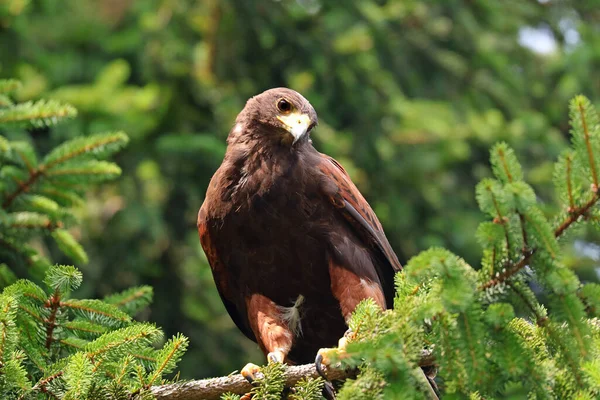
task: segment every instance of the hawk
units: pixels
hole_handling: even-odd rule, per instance
[[[375,214],[340,163],[315,149],[310,138],[311,131],[317,124],[317,115],[313,107],[302,95],[288,88],[274,88],[250,98],[239,115],[227,139],[227,150],[222,163],[212,178],[198,216],[198,228],[201,244],[207,257],[221,298],[233,321],[246,336],[258,344],[270,362],[306,363],[314,359],[320,349],[334,346],[347,329],[348,318],[362,299],[371,298],[383,309],[392,307],[394,295],[394,274],[402,268]],[[241,373],[250,381],[257,368],[249,363]],[[322,360],[321,352],[317,364],[318,368]]]

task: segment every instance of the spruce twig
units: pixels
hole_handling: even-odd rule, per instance
[[[595,163],[593,151],[591,141],[589,130],[587,124],[585,112],[583,104],[580,100],[577,105],[581,120],[585,141],[587,151],[593,180],[594,187],[594,191],[598,191],[598,178]]]
[[[24,192],[28,191],[29,189],[37,180],[43,173],[42,169],[39,168],[34,170],[30,170],[30,174],[28,180],[23,183],[19,183],[18,187],[15,191],[8,195],[2,205],[2,208],[7,209],[17,197]]]
[[[566,172],[565,170],[567,185],[567,191],[569,206],[569,212],[576,209],[573,193],[572,172],[572,168],[573,158],[571,155],[567,155],[566,158]]]
[[[61,164],[76,158],[85,154],[99,150],[106,146],[114,145],[118,143],[127,143],[127,138],[121,131],[114,134],[93,136],[86,138],[91,141],[88,143],[81,143],[82,139],[76,139],[63,145],[58,147],[62,152],[58,153],[56,149],[48,156],[53,156],[48,159],[46,163],[42,163],[36,169],[28,164],[29,178],[24,182],[18,182],[18,187],[11,193],[7,195],[1,207],[7,209],[19,195],[30,190],[33,185],[51,169]],[[73,145],[75,143],[73,150],[64,149],[65,145],[69,144]]]
[[[44,306],[51,309],[49,317],[45,320],[46,326],[46,336],[45,347],[49,350],[52,344],[53,338],[53,333],[56,326],[56,317],[58,310],[60,306],[60,294],[58,290],[55,290],[54,294],[50,297]]]
[[[517,273],[528,264],[531,258],[538,249],[528,250],[516,264],[509,263],[503,272],[499,274],[494,278],[479,286],[478,290],[484,290],[496,286],[505,282]],[[594,193],[591,199],[581,207],[576,208],[555,230],[554,235],[558,239],[564,232],[567,229],[582,216],[586,214],[598,201],[600,199],[598,193]]]

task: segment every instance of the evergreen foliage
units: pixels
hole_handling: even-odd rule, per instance
[[[77,222],[76,208],[84,202],[83,194],[94,184],[120,176],[120,169],[116,164],[104,160],[127,144],[128,138],[123,132],[115,132],[76,138],[54,148],[43,158],[38,157],[32,145],[25,141],[10,141],[0,135],[0,257],[7,262],[0,264],[0,287],[4,288],[0,295],[0,398],[5,399],[113,399],[150,398],[149,387],[167,382],[165,377],[173,372],[188,346],[188,338],[177,334],[160,347],[163,332],[153,324],[136,322],[131,318],[148,306],[152,298],[152,289],[147,286],[136,287],[108,296],[104,300],[72,298],[72,293],[82,285],[82,273],[74,266],[54,265],[31,244],[41,237],[53,238],[61,252],[80,265],[88,262],[87,253],[68,229]],[[19,86],[19,81],[0,79],[0,128],[49,125],[77,114],[73,107],[52,101],[43,101],[14,104],[8,94]],[[35,280],[43,280],[43,288],[32,280],[16,279],[21,263],[26,266],[30,276]]]
[[[68,229],[78,220],[74,207],[83,203],[83,194],[93,184],[113,179],[121,175],[121,169],[114,163],[103,160],[127,145],[128,138],[123,132],[111,132],[72,139],[56,147],[44,157],[40,158],[30,143],[25,141],[10,141],[0,135],[0,228],[0,255],[11,259],[14,268],[21,264],[29,269],[34,277],[41,278],[51,262],[29,246],[33,238],[41,236],[53,238],[59,249],[75,263],[84,264],[88,262],[88,255]],[[0,128],[8,129],[17,120],[21,127],[36,127],[53,125],[62,120],[76,115],[76,111],[72,106],[54,101],[41,101],[16,104],[7,96],[21,84],[14,80],[0,80],[0,93],[6,100],[0,107]]]
[[[112,299],[120,299],[117,305],[97,300],[78,300],[70,298],[71,292],[77,289],[82,281],[82,274],[73,266],[56,266],[49,267],[44,281],[45,289],[28,280],[19,280],[4,289],[0,297],[0,397],[4,399],[42,399],[49,398],[72,399],[129,399],[134,395],[143,398],[150,397],[148,390],[152,385],[165,383],[164,375],[171,373],[187,348],[188,339],[181,335],[177,335],[168,341],[160,349],[155,348],[162,338],[162,331],[152,324],[136,322],[121,309],[139,309],[141,297],[131,295],[131,291],[115,295]],[[138,304],[130,308],[129,302]]]
[[[600,395],[598,383],[598,358],[600,354],[600,326],[597,321],[600,290],[595,283],[582,284],[578,278],[562,261],[560,238],[576,223],[583,224],[593,222],[599,194],[597,183],[597,160],[600,155],[600,125],[595,111],[586,97],[578,96],[570,103],[572,150],[562,155],[556,165],[555,179],[562,211],[555,219],[545,215],[532,187],[523,180],[523,172],[515,153],[506,143],[499,143],[491,149],[491,161],[494,178],[483,180],[477,187],[477,199],[481,209],[491,220],[482,223],[476,235],[485,250],[480,269],[476,270],[459,257],[444,249],[434,248],[413,257],[396,279],[397,293],[394,309],[382,313],[372,301],[362,301],[352,318],[351,327],[354,332],[347,350],[339,358],[343,366],[363,365],[358,380],[346,382],[340,393],[341,398],[426,398],[419,380],[418,354],[423,345],[432,349],[439,369],[437,380],[444,398],[596,398]],[[531,288],[533,282],[543,287],[548,299],[543,306]]]

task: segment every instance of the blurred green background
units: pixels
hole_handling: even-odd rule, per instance
[[[237,331],[221,304],[197,236],[195,221],[209,180],[225,153],[225,137],[247,98],[271,87],[288,86],[304,94],[318,111],[320,124],[313,135],[316,148],[337,158],[346,167],[379,216],[402,262],[430,246],[445,246],[477,267],[481,252],[473,234],[482,218],[474,200],[474,185],[489,174],[488,147],[502,139],[515,148],[541,200],[551,211],[554,201],[552,189],[552,163],[566,145],[568,129],[567,101],[580,92],[597,102],[600,98],[600,11],[599,1],[518,0],[430,1],[398,0],[323,1],[315,0],[147,0],[0,0],[0,77],[15,77],[25,82],[16,99],[56,98],[75,105],[80,117],[50,130],[32,130],[28,134],[41,153],[67,138],[108,130],[125,130],[133,141],[115,160],[124,168],[123,178],[88,195],[81,226],[74,232],[91,255],[89,265],[78,265],[86,275],[80,297],[97,297],[141,283],[155,287],[155,301],[149,313],[141,316],[162,326],[168,336],[181,331],[190,337],[192,345],[181,365],[183,377],[202,377],[226,374],[250,361],[263,363],[257,347]],[[597,280],[598,250],[593,232],[588,232],[586,241],[573,242],[567,257],[584,281]],[[55,261],[69,263],[50,245],[45,249]]]

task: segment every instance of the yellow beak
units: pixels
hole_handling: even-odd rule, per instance
[[[285,129],[294,137],[293,144],[303,136],[308,130],[311,124],[310,117],[306,114],[302,114],[296,111],[286,115],[277,117],[284,125]]]

